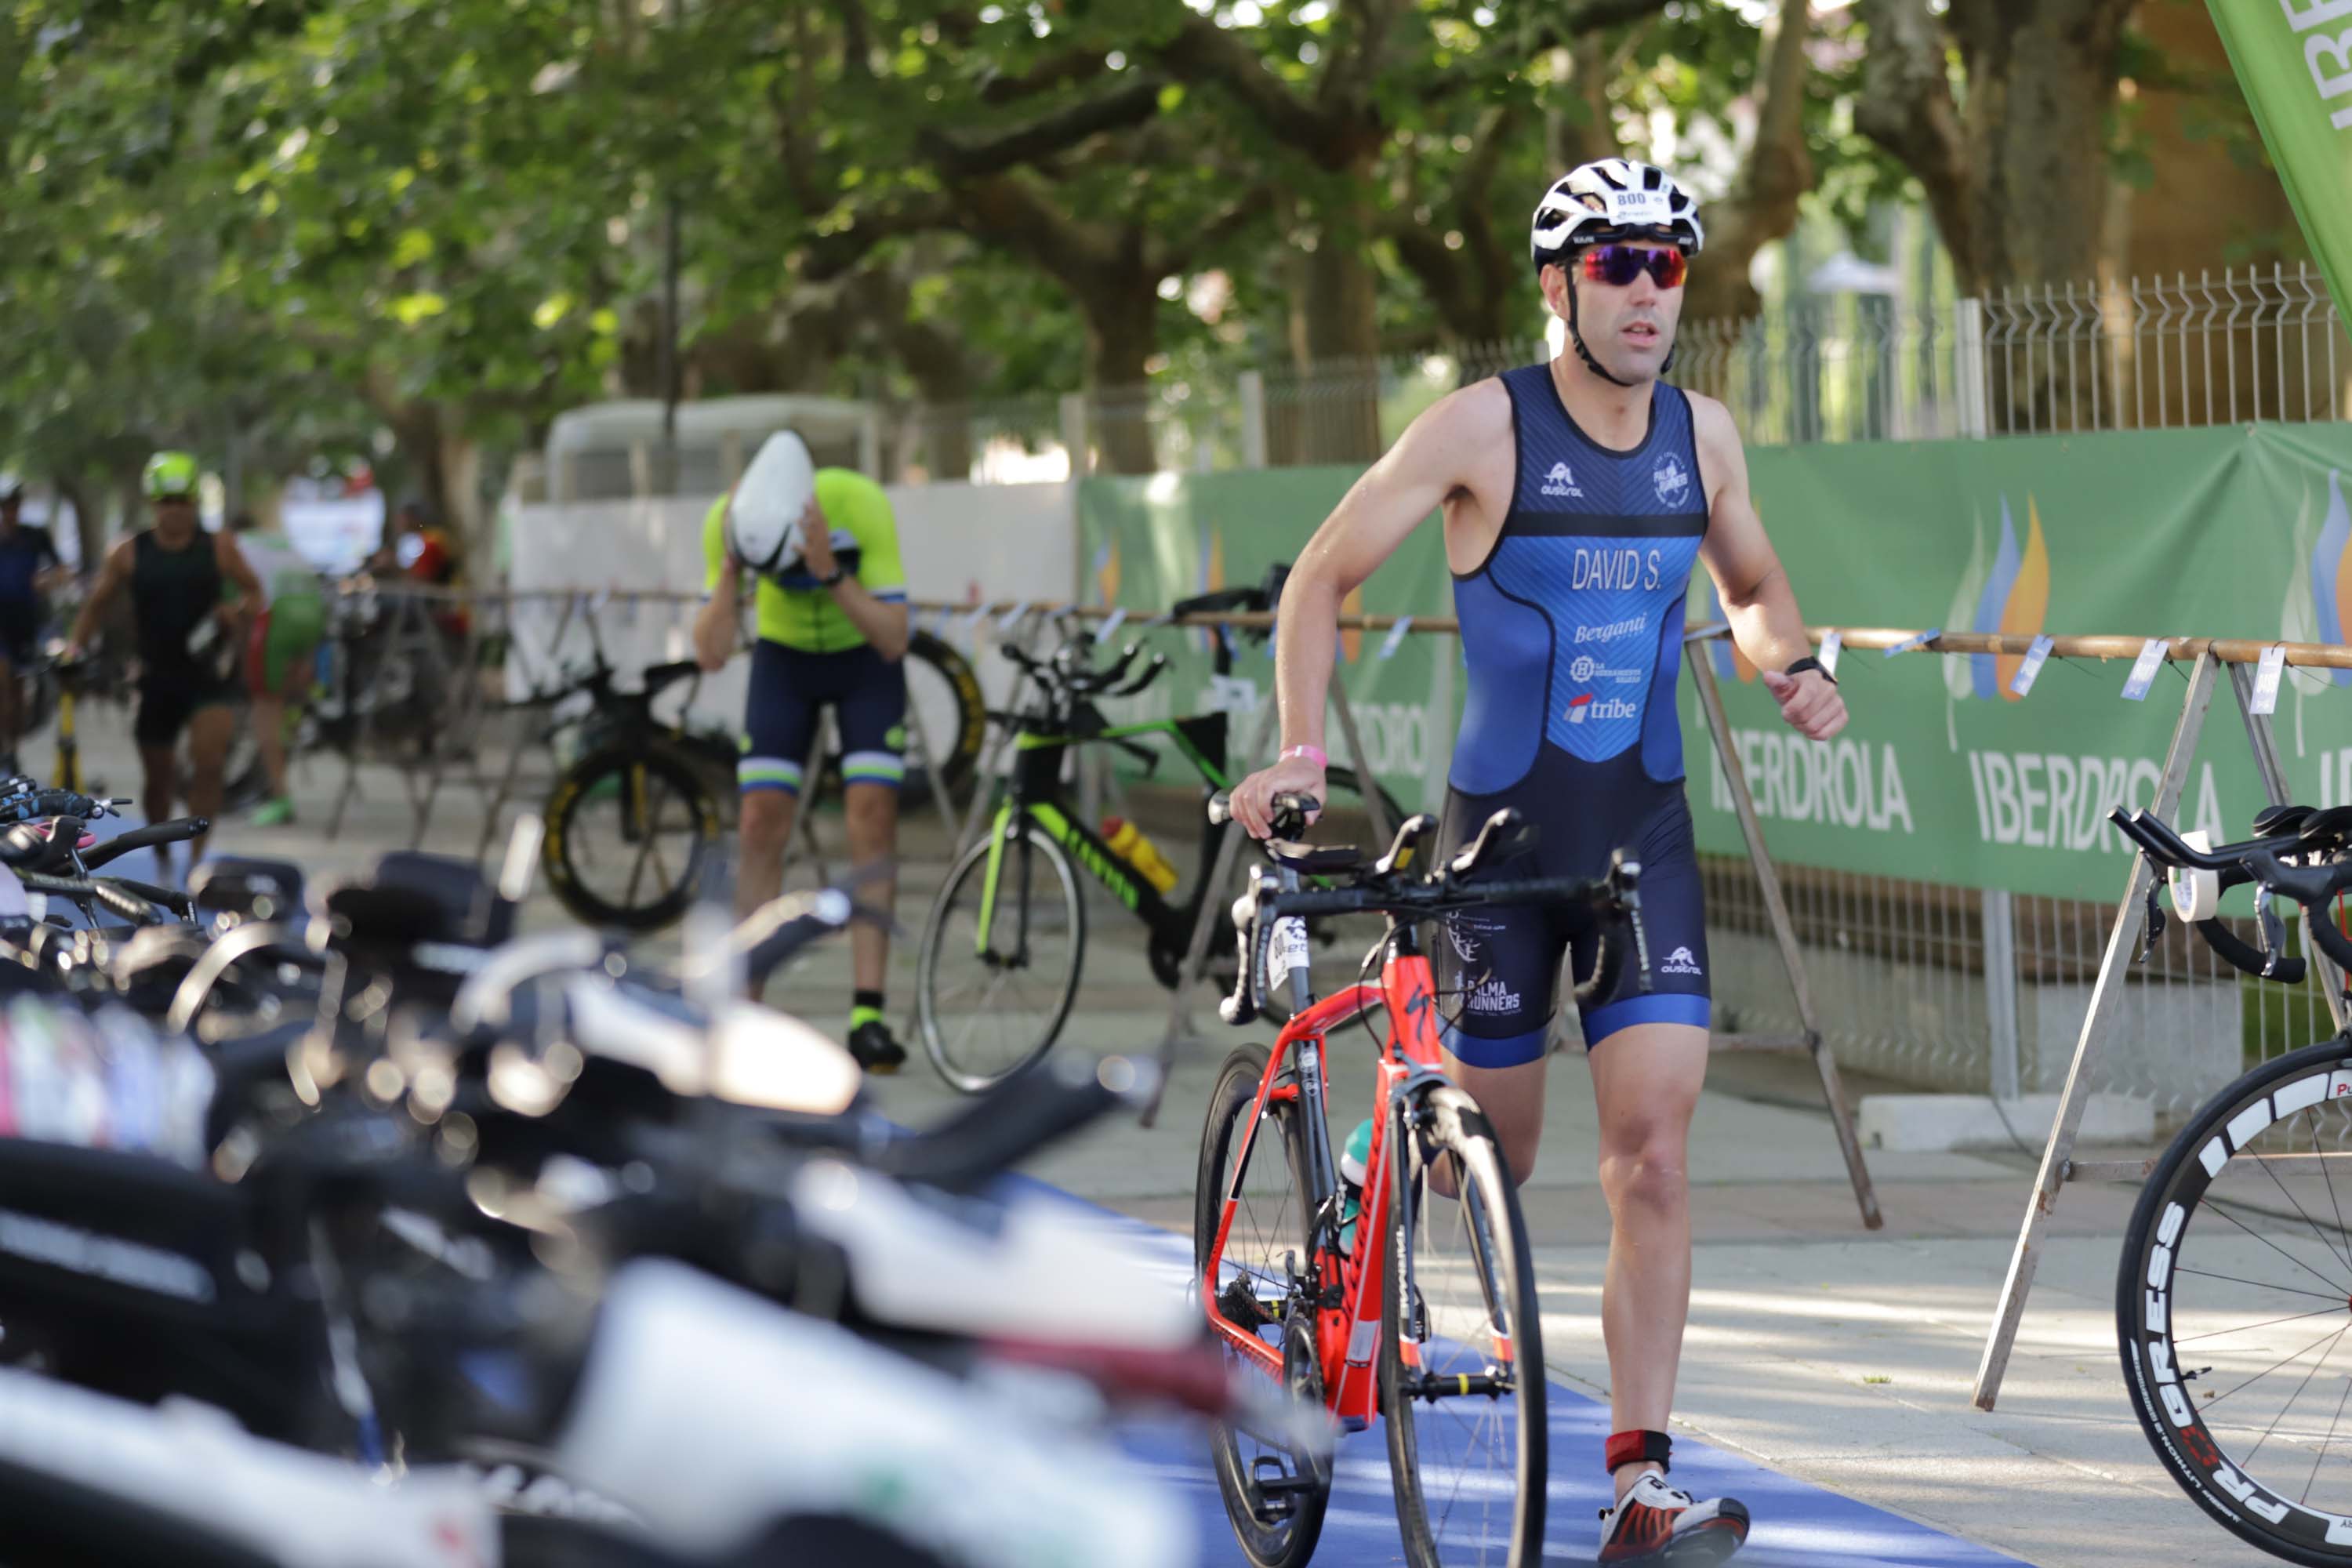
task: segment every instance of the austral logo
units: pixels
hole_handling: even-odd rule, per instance
[[[1636,716],[1639,710],[1636,702],[1620,699],[1596,700],[1593,693],[1584,693],[1571,700],[1564,716],[1570,724],[1586,723],[1588,718],[1602,720],[1629,719]]]
[[[1546,497],[1582,499],[1582,491],[1574,482],[1570,467],[1564,462],[1554,462],[1541,488],[1541,494]]]
[[[1654,468],[1654,482],[1658,498],[1662,503],[1669,505],[1678,504],[1687,493],[1690,483],[1689,475],[1674,454],[1667,454]]]
[[[1660,973],[1666,973],[1697,975],[1703,972],[1687,946],[1678,946],[1666,958],[1660,966]]]

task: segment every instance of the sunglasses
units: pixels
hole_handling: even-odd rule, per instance
[[[1649,249],[1633,246],[1613,244],[1594,247],[1582,252],[1581,270],[1585,279],[1615,287],[1627,287],[1645,269],[1658,288],[1670,289],[1680,287],[1686,278],[1687,259],[1679,248]]]

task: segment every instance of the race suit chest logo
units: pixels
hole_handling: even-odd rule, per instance
[[[1675,947],[1659,966],[1659,973],[1672,974],[1699,975],[1704,973],[1687,946]]]
[[[1647,616],[1642,615],[1596,626],[1580,625],[1575,629],[1572,641],[1579,645],[1594,641],[1607,642],[1639,635],[1646,629]]]
[[[1678,505],[1687,494],[1690,482],[1689,475],[1674,454],[1667,454],[1654,468],[1654,482],[1658,498],[1663,504]]]
[[[1540,493],[1546,498],[1567,499],[1582,499],[1582,490],[1575,484],[1570,467],[1564,462],[1554,462],[1541,488]]]
[[[1571,724],[1582,724],[1589,719],[1605,720],[1632,719],[1639,714],[1638,703],[1623,699],[1597,699],[1593,693],[1587,692],[1572,699],[1566,711],[1565,720]]]
[[[1643,672],[1637,669],[1622,669],[1608,668],[1589,655],[1579,655],[1571,661],[1570,671],[1571,679],[1579,682],[1606,681],[1620,684],[1636,684],[1643,679]]]

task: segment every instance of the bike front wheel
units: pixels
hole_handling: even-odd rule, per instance
[[[1263,1117],[1254,1114],[1270,1056],[1265,1047],[1243,1046],[1225,1058],[1210,1098],[1196,1181],[1195,1279],[1208,1276],[1214,1257],[1219,1313],[1284,1355],[1286,1388],[1304,1404],[1320,1403],[1323,1393],[1314,1336],[1315,1308],[1310,1279],[1312,1186],[1307,1174],[1301,1096],[1269,1100]],[[1331,1482],[1330,1467],[1313,1456],[1223,1424],[1212,1435],[1213,1462],[1228,1518],[1253,1568],[1301,1568],[1313,1554],[1327,1510]]]
[[[981,1093],[1041,1058],[1054,1045],[1077,991],[1085,948],[1084,906],[1074,869],[1061,847],[1032,823],[1017,822],[993,830],[956,861],[931,909],[920,940],[917,967],[918,1034],[942,1079],[965,1093]]]
[[[691,759],[663,748],[613,748],[585,757],[562,775],[548,803],[541,858],[547,881],[567,910],[587,924],[639,931],[661,929],[680,918],[700,890],[707,864],[718,847],[721,821],[717,798]]]
[[[2212,1098],[2179,1133],[2144,1185],[2126,1236],[2117,1279],[2117,1326],[2126,1384],[2141,1426],[2159,1460],[2197,1503],[2231,1532],[2273,1556],[2302,1564],[2352,1564],[2352,1170],[2340,1181],[2326,1155],[2352,1134],[2352,1038],[2339,1037],[2265,1063]]]
[[[1468,1564],[1518,1568],[1541,1558],[1548,1468],[1545,1368],[1531,1254],[1516,1190],[1493,1131],[1468,1095],[1447,1084],[1408,1102],[1390,1134],[1392,1200],[1383,1269],[1383,1319],[1379,1376],[1397,1510],[1408,1562],[1418,1568]]]

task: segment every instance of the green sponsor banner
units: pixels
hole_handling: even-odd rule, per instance
[[[2209,0],[2210,11],[2284,186],[2341,311],[2352,321],[2352,0]]]
[[[2352,619],[2352,426],[2339,424],[1758,449],[1748,455],[1756,501],[1810,623],[2059,635],[2200,636],[2339,643]],[[2123,698],[2130,661],[2050,661],[2023,697],[2013,692],[2022,658],[1847,651],[1838,670],[1853,720],[1833,742],[1806,742],[1780,721],[1777,706],[1726,640],[1706,645],[1773,854],[1782,863],[2098,900],[2116,896],[2126,864],[2105,812],[2149,799],[2186,692],[2186,665],[2167,664],[2142,701]],[[1343,469],[1295,470],[1089,481],[1081,488],[1081,533],[1106,599],[1151,612],[1205,586],[1255,580],[1270,560],[1292,558],[1355,476]],[[1465,679],[1454,638],[1410,637],[1383,659],[1384,634],[1367,634],[1341,653],[1374,766],[1409,808],[1439,803]],[[2287,671],[2273,722],[2292,793],[2315,805],[2352,801],[2352,672]],[[2263,801],[2243,726],[2225,689],[2216,701],[2182,800],[2181,825],[2237,835]],[[1365,585],[1361,608],[1375,613],[1451,615],[1440,531],[1433,521]],[[1680,703],[1692,805],[1703,848],[1730,855],[1742,849],[1727,792],[1686,671]],[[1250,701],[1271,688],[1271,661],[1249,648],[1223,692],[1212,691],[1201,645],[1152,696],[1154,712]],[[1703,568],[1691,585],[1692,621],[1720,618]]]

